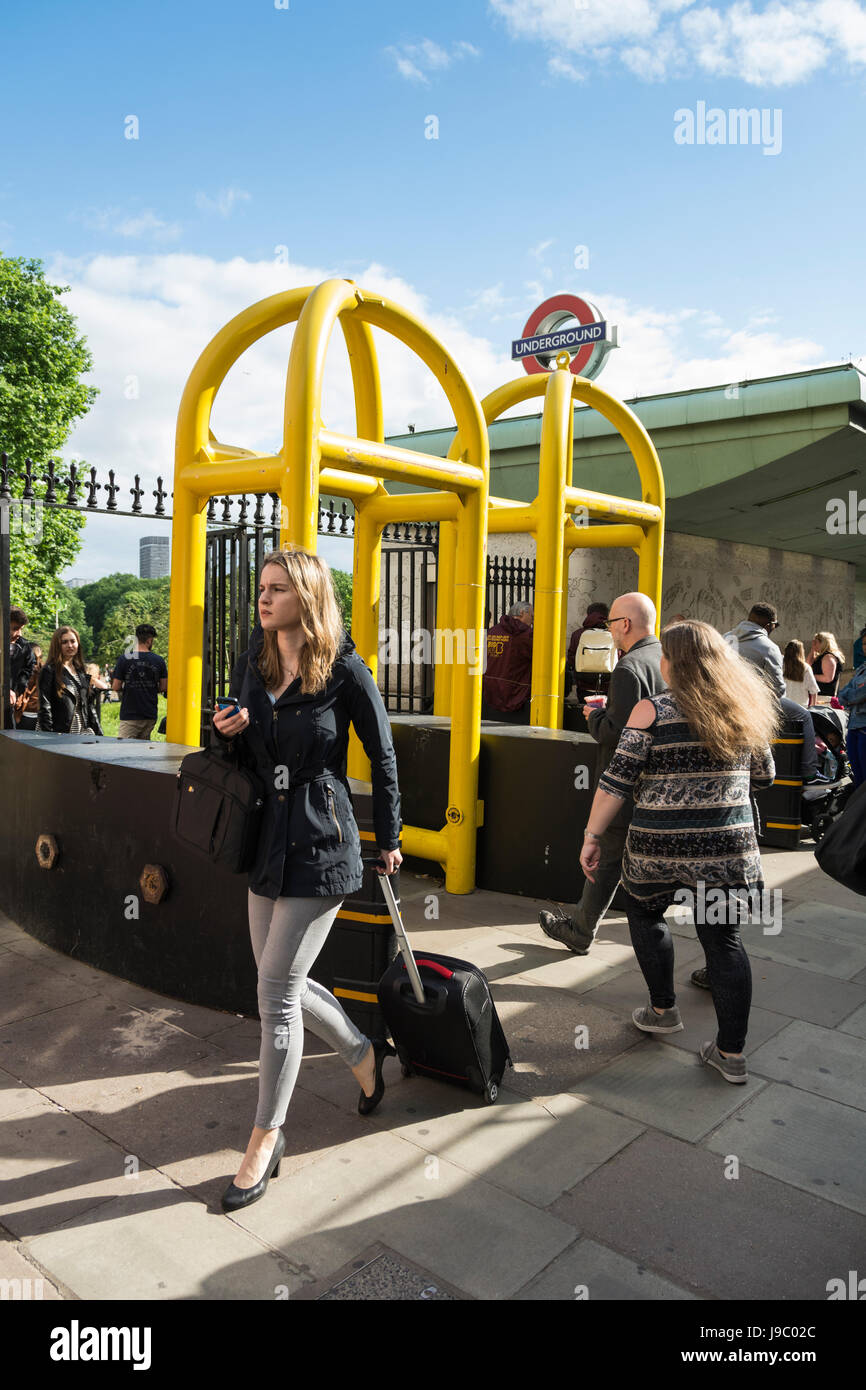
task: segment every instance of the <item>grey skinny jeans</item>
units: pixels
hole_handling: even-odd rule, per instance
[[[306,975],[322,949],[342,902],[342,897],[278,897],[275,901],[248,890],[249,923],[252,946],[258,970],[258,1002],[261,1024],[259,1092],[255,1126],[273,1128],[283,1124],[298,1075],[303,1051],[303,1029],[305,1025],[332,1047],[351,1068],[361,1063],[371,1041],[354,1025],[334,995]]]

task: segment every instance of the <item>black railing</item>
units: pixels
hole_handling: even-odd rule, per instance
[[[527,558],[488,556],[487,565],[486,600],[487,610],[485,624],[486,629],[500,621],[512,605],[521,600],[533,602],[535,587],[535,561]]]

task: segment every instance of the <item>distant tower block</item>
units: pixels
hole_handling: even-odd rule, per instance
[[[140,539],[140,562],[139,577],[148,579],[168,576],[170,572],[170,536],[147,536]]]

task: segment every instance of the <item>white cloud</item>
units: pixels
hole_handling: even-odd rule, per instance
[[[230,216],[236,204],[249,201],[251,197],[250,192],[230,187],[219,191],[215,199],[202,192],[197,192],[195,196],[196,206],[201,210],[207,212],[214,212],[225,218]]]
[[[140,474],[149,508],[158,473],[172,490],[176,413],[187,377],[208,340],[232,317],[256,301],[294,286],[316,284],[336,273],[331,267],[234,259],[223,262],[199,255],[166,254],[58,258],[47,270],[50,281],[72,285],[66,300],[93,352],[92,382],[102,390],[89,415],[77,426],[64,452],[98,466],[102,479],[112,466],[122,487],[121,505],[128,505],[134,473]],[[601,288],[586,291],[618,328],[622,347],[611,354],[601,384],[619,398],[726,383],[809,368],[828,361],[821,343],[764,330],[762,309],[746,327],[731,328],[713,308],[664,311],[618,298]],[[479,399],[522,371],[510,358],[510,341],[520,333],[528,308],[547,293],[540,283],[515,291],[500,283],[477,291],[473,305],[502,327],[482,333],[469,327],[467,313],[442,313],[399,275],[374,262],[354,273],[358,284],[387,297],[424,322],[455,357]],[[213,429],[221,441],[263,451],[278,447],[282,436],[285,379],[293,328],[275,330],[245,353],[228,374],[214,404]],[[388,335],[374,329],[382,381],[386,433],[403,433],[411,420],[418,430],[449,425],[453,418],[442,391],[417,357]],[[322,414],[327,426],[354,435],[354,414],[348,360],[340,333],[336,329],[326,369]],[[120,524],[91,521],[89,534],[100,547],[117,546]],[[105,560],[106,570],[138,568],[134,544],[125,561]],[[90,575],[99,552],[90,547],[73,571]],[[138,536],[160,528],[130,521]],[[708,329],[713,333],[713,354],[705,353]],[[516,413],[532,413],[526,403]]]
[[[734,77],[754,85],[782,86],[804,81],[823,68],[842,63],[855,70],[866,64],[866,6],[858,0],[772,0],[758,7],[749,0],[699,5],[690,0],[622,0],[615,6],[608,0],[490,0],[490,9],[502,19],[512,38],[540,42],[556,50],[547,63],[551,74],[577,81],[582,72],[571,59],[578,54],[583,64],[602,65],[617,54],[625,67],[642,79],[655,82],[690,70],[713,76]]]
[[[174,240],[182,234],[181,224],[167,222],[156,215],[151,208],[135,212],[125,211],[115,207],[69,213],[71,220],[79,222],[90,229],[132,239],[149,237],[158,242]]]
[[[385,47],[385,53],[392,58],[399,73],[408,80],[419,81],[429,86],[428,73],[448,68],[454,62],[469,57],[479,57],[479,50],[468,41],[455,41],[449,50],[427,38],[417,42]]]

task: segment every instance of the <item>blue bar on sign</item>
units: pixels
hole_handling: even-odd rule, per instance
[[[602,341],[606,338],[606,320],[551,333],[512,341],[512,360],[543,353],[554,352],[564,348],[575,350],[587,344]]]

